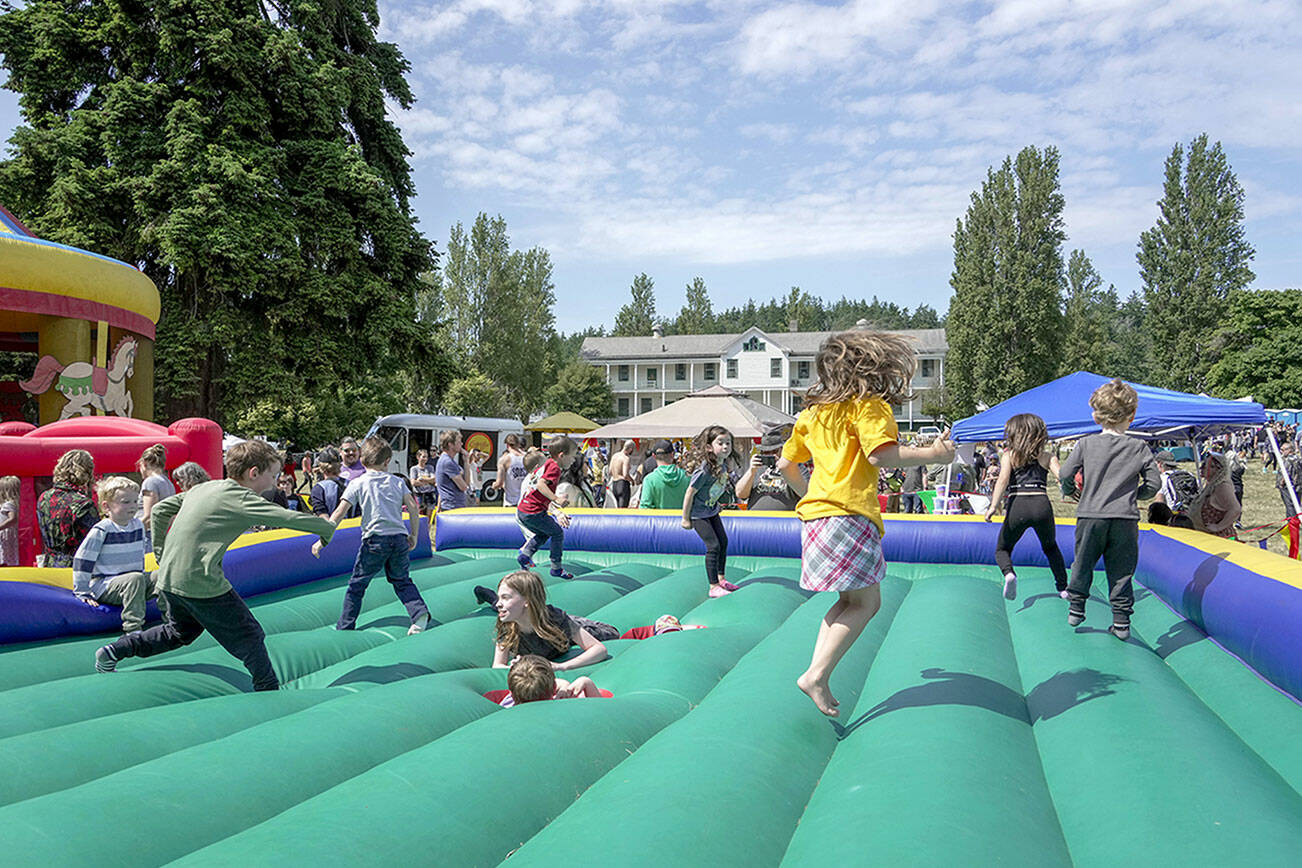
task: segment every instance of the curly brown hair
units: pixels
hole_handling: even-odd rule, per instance
[[[872,397],[878,397],[892,405],[898,405],[913,398],[910,386],[917,364],[914,351],[908,339],[896,334],[855,329],[834,334],[824,341],[816,357],[818,380],[807,392],[805,404],[810,407]]]
[[[1102,385],[1092,393],[1089,402],[1096,420],[1101,425],[1118,426],[1129,422],[1136,413],[1138,397],[1134,388],[1121,379],[1114,379]]]
[[[94,472],[94,463],[93,458],[88,451],[80,449],[73,449],[64,453],[57,461],[52,473],[53,481],[56,486],[84,489],[88,489],[93,480]]]

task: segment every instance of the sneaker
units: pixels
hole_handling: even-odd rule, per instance
[[[550,571],[550,575],[553,577],[565,579],[573,579],[574,575],[564,570],[563,567],[557,566],[553,566]]]
[[[731,591],[721,586],[722,583],[711,585],[708,594],[711,599],[728,595]]]
[[[495,607],[498,597],[495,591],[489,588],[482,586],[475,586],[473,589],[474,596],[479,603]]]
[[[1086,616],[1082,613],[1077,613],[1073,611],[1069,611],[1068,618],[1067,620],[1070,627],[1075,627],[1084,622]]]
[[[95,653],[95,671],[102,673],[107,673],[114,672],[118,661],[110,645],[106,645],[99,648]]]
[[[517,556],[517,561],[521,568],[526,570],[530,570],[534,568],[535,564],[530,557],[521,552]]]
[[[739,586],[720,578],[718,585],[729,592],[734,592],[740,590]]]
[[[1120,640],[1125,641],[1130,638],[1130,626],[1127,624],[1114,624],[1109,629],[1109,631]]]
[[[429,613],[427,612],[419,616],[411,625],[407,634],[409,636],[421,633],[426,629],[431,619]]]
[[[1061,599],[1065,600],[1069,600],[1070,596],[1068,590],[1064,589],[1058,592]]]
[[[1008,600],[1015,600],[1017,595],[1017,576],[1011,572],[1005,575],[1003,591],[1003,597]]]

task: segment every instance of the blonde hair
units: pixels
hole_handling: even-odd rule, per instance
[[[537,655],[523,655],[511,666],[508,673],[507,682],[512,698],[516,704],[549,699],[554,695],[556,688],[554,669],[549,661]]]
[[[184,491],[211,480],[208,472],[196,462],[188,461],[176,468],[173,472],[173,476],[178,487]]]
[[[101,511],[107,515],[108,504],[124,492],[129,492],[134,496],[138,497],[140,490],[139,484],[126,477],[120,476],[104,477],[97,485],[97,495]]]
[[[550,644],[560,653],[567,651],[572,643],[567,635],[551,621],[546,602],[545,588],[541,580],[535,573],[525,570],[518,570],[507,575],[501,582],[524,599],[534,624],[535,633],[546,642]],[[517,623],[498,620],[496,627],[496,643],[509,656],[514,656],[519,649],[520,631]]]
[[[161,444],[155,444],[148,447],[143,451],[139,460],[139,466],[146,472],[163,472],[166,467],[166,448]]]
[[[1120,379],[1114,379],[1096,389],[1091,396],[1089,402],[1096,420],[1099,424],[1114,427],[1127,423],[1134,417],[1137,407],[1138,396],[1134,388]]]
[[[913,349],[908,340],[896,334],[863,330],[849,330],[832,335],[823,342],[816,357],[818,380],[807,392],[806,406],[840,403],[848,400],[878,397],[892,405],[898,405],[915,397],[909,389],[917,364]]]
[[[265,471],[274,467],[279,468],[282,462],[281,453],[265,441],[257,440],[248,440],[235,445],[227,452],[224,463],[227,477],[239,480],[250,470],[257,469]]]
[[[56,486],[78,488],[88,488],[92,482],[94,474],[94,460],[88,451],[80,449],[66,451],[58,460],[52,472],[53,482]]]
[[[20,480],[18,476],[12,475],[7,475],[0,478],[0,503],[11,501],[17,504],[20,497]]]
[[[1046,447],[1048,440],[1047,428],[1043,419],[1035,414],[1026,413],[1013,416],[1005,424],[1005,442],[1012,468],[1016,468],[1038,459]]]

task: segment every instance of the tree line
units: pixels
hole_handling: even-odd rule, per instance
[[[416,225],[408,151],[384,104],[410,105],[409,64],[395,45],[378,40],[376,0],[338,0],[330,4],[255,4],[208,0],[200,17],[187,4],[75,4],[60,0],[0,5],[0,57],[23,118],[0,165],[0,200],[44,238],[92,250],[138,266],[159,288],[163,305],[154,360],[158,416],[206,415],[233,430],[312,445],[365,429],[377,415],[403,410],[528,416],[567,408],[597,418],[612,415],[612,396],[599,371],[579,359],[582,340],[593,335],[736,333],[754,325],[767,331],[844,329],[862,320],[885,329],[948,328],[948,388],[929,403],[952,418],[1078,367],[1187,390],[1234,396],[1247,393],[1273,404],[1299,404],[1302,291],[1250,292],[1252,249],[1243,234],[1243,193],[1221,147],[1202,136],[1167,159],[1159,219],[1137,243],[1142,290],[1122,300],[1079,249],[1065,255],[1057,150],[1028,148],[990,171],[954,230],[953,296],[947,312],[845,295],[827,302],[795,286],[784,294],[716,310],[702,276],[685,285],[682,307],[659,314],[651,275],[637,274],[614,321],[567,334],[556,331],[551,258],[543,248],[513,249],[504,219],[479,213],[469,227],[455,225],[441,254]],[[0,376],[27,377],[35,357],[0,353]]]

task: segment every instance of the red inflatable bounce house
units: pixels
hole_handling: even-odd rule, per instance
[[[166,446],[168,469],[190,461],[198,463],[215,479],[222,477],[222,430],[215,422],[200,418],[182,419],[167,427],[139,419],[108,416],[87,416],[65,419],[37,428],[26,422],[0,422],[0,473],[20,477],[19,522],[19,555],[21,565],[32,566],[41,548],[36,519],[37,484],[47,485],[60,456],[72,449],[84,449],[94,457],[96,476],[135,472],[140,457],[145,448],[157,443]]]

